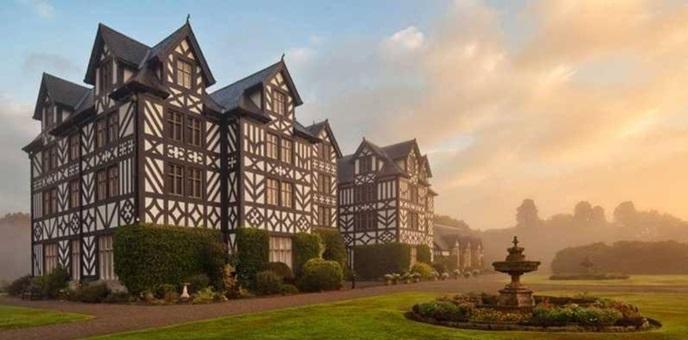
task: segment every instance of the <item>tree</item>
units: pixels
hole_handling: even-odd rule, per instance
[[[633,202],[631,201],[624,201],[617,206],[614,211],[614,218],[616,222],[628,226],[633,225],[636,220],[637,214],[638,214]]]
[[[591,218],[593,223],[597,225],[604,225],[607,223],[606,216],[605,212],[603,207],[602,207],[598,205],[594,207],[593,206],[592,214]]]
[[[593,213],[593,209],[590,203],[586,201],[581,201],[577,203],[574,209],[574,218],[577,223],[584,224],[589,224],[592,220]]]
[[[533,200],[531,199],[524,199],[521,205],[517,208],[517,212],[516,217],[518,227],[533,227],[539,225],[541,221],[538,215],[538,211]]]

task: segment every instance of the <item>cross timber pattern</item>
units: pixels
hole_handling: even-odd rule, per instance
[[[229,251],[234,248],[234,231],[240,226],[264,229],[279,235],[311,230],[316,218],[315,204],[329,207],[331,220],[327,226],[336,228],[336,160],[339,154],[331,146],[328,160],[315,157],[320,143],[337,144],[331,133],[320,132],[318,136],[296,133],[295,107],[301,103],[283,61],[268,68],[269,76],[259,82],[260,89],[249,98],[268,120],[220,110],[205,89],[214,83],[189,26],[185,26],[152,48],[140,46],[122,35],[101,26],[93,48],[89,69],[93,68],[93,76],[86,77],[91,89],[62,80],[60,86],[85,92],[75,103],[65,105],[64,91],[40,91],[36,111],[55,115],[63,111],[62,122],[55,128],[47,126],[46,114],[39,117],[45,127],[29,151],[31,165],[32,271],[34,275],[43,275],[45,246],[56,245],[58,263],[67,268],[78,268],[82,279],[101,279],[99,237],[111,235],[118,226],[141,222],[146,223],[218,229],[225,233]],[[202,171],[202,199],[173,195],[169,191],[167,168],[170,163]],[[202,142],[200,146],[169,138],[168,118],[171,111],[183,114],[185,124],[189,118],[200,120]],[[293,183],[293,207],[269,206],[266,201],[265,181],[267,177]],[[266,157],[265,135],[269,132],[292,142],[293,161],[287,162]],[[98,199],[98,172],[117,168],[117,188],[115,194]],[[117,137],[96,148],[97,122],[107,121],[114,115],[117,119]],[[129,53],[138,48],[148,49],[141,61],[125,63],[121,60],[134,56],[124,55],[118,41],[126,41]],[[54,188],[57,194],[57,210],[45,212],[43,195]],[[191,66],[189,86],[178,85],[180,61]],[[54,147],[57,153],[56,165],[48,169],[43,164],[43,153]],[[331,176],[330,192],[316,192],[317,181],[321,175]],[[275,92],[283,94],[286,100],[283,114],[276,113]],[[70,156],[70,135],[78,134],[78,157]],[[71,207],[72,181],[78,181],[78,205]],[[160,84],[133,87],[128,84],[144,84],[148,76]],[[148,62],[154,52],[158,54],[153,64]],[[79,258],[79,264],[71,264],[73,258]],[[49,87],[44,77],[41,87]]]

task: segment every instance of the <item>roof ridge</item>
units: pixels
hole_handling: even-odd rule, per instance
[[[106,25],[102,23],[99,23],[99,28],[104,28],[110,31],[128,39],[132,41],[148,48],[148,49],[152,48],[150,46],[144,43],[125,34]]]
[[[46,76],[54,79],[60,81],[71,84],[72,85],[80,87],[84,89],[89,90],[92,88],[88,87],[87,87],[75,82],[63,78],[49,73],[44,71],[43,74],[44,78]]]

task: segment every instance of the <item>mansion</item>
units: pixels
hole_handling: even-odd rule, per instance
[[[292,264],[292,234],[311,231],[315,228],[339,228],[348,246],[392,242],[433,245],[433,193],[429,183],[431,172],[427,157],[421,153],[415,140],[379,147],[365,139],[354,154],[343,157],[328,120],[303,126],[297,119],[296,109],[303,102],[283,59],[240,80],[209,91],[216,81],[188,22],[152,47],[99,24],[82,85],[48,74],[43,74],[33,116],[43,127],[37,137],[23,148],[30,160],[32,275],[43,275],[62,265],[75,280],[115,280],[113,234],[116,227],[138,223],[215,229],[221,231],[228,251],[234,251],[236,228],[258,228],[268,231],[270,260]]]

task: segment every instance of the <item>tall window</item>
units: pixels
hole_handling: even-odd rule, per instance
[[[101,148],[105,146],[107,142],[107,122],[105,119],[101,119],[96,122],[96,148]]]
[[[79,180],[73,180],[69,182],[69,204],[72,209],[79,207],[80,203],[80,199]]]
[[[44,149],[42,152],[41,156],[42,160],[42,169],[44,173],[46,173],[50,171],[50,155],[49,150],[51,149]]]
[[[414,203],[418,203],[419,199],[418,192],[418,187],[415,185],[411,184],[410,186],[409,184],[410,201]]]
[[[58,264],[58,251],[56,243],[44,244],[44,265],[45,273],[48,274],[57,268]]]
[[[361,211],[354,214],[354,226],[355,230],[359,231],[363,231],[372,230],[376,229],[376,224],[377,212],[374,210],[367,211]]]
[[[266,203],[270,205],[278,205],[279,203],[279,183],[276,179],[268,178],[266,181]]]
[[[50,169],[56,169],[58,166],[58,159],[57,148],[54,146],[49,149],[49,158],[50,166],[49,164]]]
[[[169,110],[168,113],[167,125],[168,127],[168,137],[173,140],[178,141],[183,141],[183,114],[179,112]]]
[[[119,195],[118,180],[119,182],[119,170],[117,166],[112,166],[107,169],[108,175],[108,197],[113,197]]]
[[[278,157],[278,149],[279,147],[278,143],[279,139],[277,135],[269,133],[267,133],[266,138],[266,155],[268,158],[277,159]]]
[[[70,161],[74,161],[78,159],[80,152],[79,135],[80,134],[76,133],[69,137],[69,159]]]
[[[317,209],[317,213],[318,225],[323,226],[330,226],[331,216],[331,209],[330,207],[322,206],[318,206]]]
[[[109,90],[112,84],[112,79],[111,62],[112,61],[108,60],[101,65],[100,72],[100,87],[101,93],[106,91]]]
[[[108,236],[100,236],[98,239],[98,246],[100,277],[101,280],[112,280],[116,279],[114,271],[113,241],[113,237],[110,235]]]
[[[360,173],[364,173],[371,172],[372,170],[372,156],[366,156],[359,159],[359,171]]]
[[[327,142],[323,142],[319,144],[318,152],[319,150],[319,155],[318,155],[321,160],[330,160],[331,149],[330,148],[330,144],[326,143]]]
[[[329,194],[331,190],[331,176],[323,174],[317,174],[319,175],[318,180],[318,192],[325,194]]]
[[[277,114],[282,115],[286,113],[286,97],[283,93],[278,91],[274,91],[273,94],[273,104],[274,112]]]
[[[192,117],[188,117],[187,121],[186,130],[186,138],[188,143],[195,146],[202,146],[201,127],[201,122],[199,119]]]
[[[292,242],[291,238],[285,237],[269,237],[269,262],[281,262],[287,264],[291,269],[292,265]]]
[[[413,230],[419,230],[419,217],[418,213],[414,212],[409,212],[408,215],[408,220],[409,228]]]
[[[119,131],[119,116],[118,112],[113,112],[115,113],[110,114],[107,119],[107,142],[111,143],[117,140]]]
[[[80,278],[80,240],[72,240],[70,243],[71,259],[70,263],[71,265],[71,276],[72,280],[78,281]]]
[[[96,172],[96,197],[98,201],[105,200],[107,197],[108,181],[108,177],[107,168]]]
[[[168,193],[174,195],[179,195],[179,196],[183,195],[183,168],[180,166],[172,163],[168,163],[167,173],[168,179],[167,183],[168,189]]]
[[[290,208],[293,207],[293,184],[289,182],[281,182],[281,206]]]
[[[177,59],[177,84],[186,88],[192,88],[192,66],[190,63]]]
[[[193,168],[187,168],[187,190],[188,196],[195,198],[202,198],[202,174],[201,170]]]
[[[292,161],[292,150],[293,148],[292,141],[286,139],[282,139],[281,142],[281,151],[280,155],[281,157],[281,161],[285,162],[286,163],[291,163]]]
[[[57,188],[53,188],[44,191],[42,195],[43,195],[43,215],[46,216],[51,215],[57,213]]]

